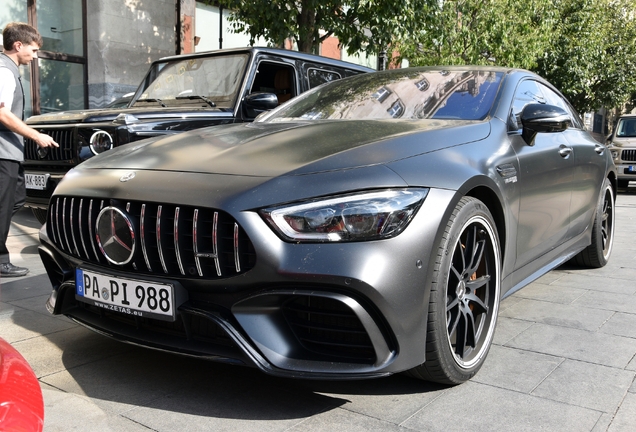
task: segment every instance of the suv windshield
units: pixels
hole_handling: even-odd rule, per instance
[[[427,68],[414,68],[412,69],[400,69],[370,74],[365,74],[321,86],[296,98],[294,102],[265,116],[261,121],[275,121],[334,119],[388,119],[392,118],[411,119],[448,119],[481,120],[489,115],[503,76],[503,72],[476,70],[450,70]]]
[[[618,124],[617,123],[616,134],[617,137],[636,137],[636,118],[620,118]]]
[[[193,106],[228,108],[233,108],[248,58],[247,54],[193,58],[156,64],[142,83],[142,89],[132,106],[137,107],[141,106],[154,105],[165,107],[184,106]]]

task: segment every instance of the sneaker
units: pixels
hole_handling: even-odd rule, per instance
[[[26,268],[22,267],[18,267],[10,263],[0,263],[0,277],[17,277],[26,275],[30,271]]]

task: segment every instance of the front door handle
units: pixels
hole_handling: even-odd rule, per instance
[[[562,144],[559,148],[559,152],[560,156],[564,158],[568,158],[572,152],[573,151],[572,147],[568,147],[568,146]]]

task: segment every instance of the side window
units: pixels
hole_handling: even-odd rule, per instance
[[[337,72],[320,69],[314,68],[309,68],[307,71],[309,86],[310,89],[318,86],[322,84],[340,79],[341,75]]]
[[[521,129],[521,124],[520,117],[523,109],[527,104],[534,103],[545,103],[545,98],[544,98],[537,82],[533,80],[524,80],[519,83],[516,90],[511,111],[510,122],[513,129]]]
[[[546,100],[546,103],[557,106],[561,108],[567,112],[572,120],[572,126],[579,129],[583,129],[583,124],[578,114],[570,105],[566,100],[554,91],[548,87],[542,84],[540,84],[541,89]]]
[[[250,93],[259,92],[275,93],[280,104],[288,100],[297,95],[295,81],[295,71],[293,67],[279,63],[265,62],[259,63],[254,80],[250,89]]]

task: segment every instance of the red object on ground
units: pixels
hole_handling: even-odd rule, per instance
[[[17,350],[0,337],[0,431],[29,432],[42,432],[44,421],[44,405],[40,385],[35,374],[28,363]]]

